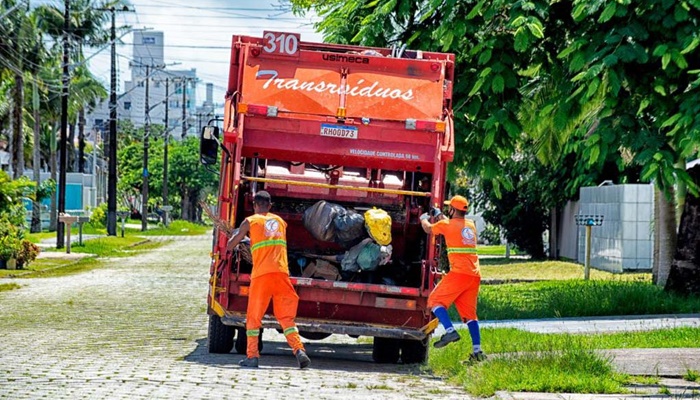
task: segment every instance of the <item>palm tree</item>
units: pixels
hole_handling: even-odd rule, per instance
[[[71,92],[75,95],[71,97],[69,107],[74,113],[77,109],[77,116],[79,123],[79,152],[76,158],[78,163],[78,172],[84,173],[84,153],[85,143],[83,131],[84,127],[85,113],[86,109],[91,110],[102,100],[106,99],[108,94],[106,89],[88,69],[84,67],[77,68],[71,80]],[[71,115],[71,120],[75,120],[75,115]]]
[[[88,70],[83,51],[83,47],[97,47],[109,43],[110,35],[109,29],[105,27],[110,15],[106,9],[114,5],[122,4],[121,0],[107,2],[107,4],[99,3],[93,0],[72,0],[70,27],[70,39],[73,44],[71,54],[71,59],[76,66],[70,82],[69,115],[69,121],[76,121],[84,111],[85,107],[92,107],[101,99],[106,97],[106,90]],[[42,30],[55,39],[57,47],[63,35],[64,18],[63,11],[54,5],[42,5],[37,10],[41,17]],[[70,141],[74,159],[80,159],[74,155],[73,142]]]

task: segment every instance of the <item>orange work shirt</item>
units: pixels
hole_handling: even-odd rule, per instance
[[[253,266],[251,279],[270,273],[277,272],[282,272],[289,275],[287,252],[286,233],[287,224],[282,218],[272,213],[266,213],[264,214],[254,214],[246,219],[250,226],[249,234],[251,242],[251,249],[253,261]]]
[[[480,276],[480,269],[477,251],[477,231],[474,222],[465,218],[455,218],[451,219],[444,219],[432,225],[432,233],[443,235],[447,246],[448,259],[450,263],[450,271],[476,276]]]

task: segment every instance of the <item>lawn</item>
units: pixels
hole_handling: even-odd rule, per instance
[[[164,225],[160,224],[154,227],[149,227],[148,231],[141,231],[140,229],[128,228],[125,229],[126,234],[130,234],[144,236],[180,236],[199,235],[205,233],[213,227],[181,220],[176,220],[171,222],[167,228]]]
[[[447,350],[436,350],[431,353],[428,366],[436,373],[465,388],[469,393],[479,396],[491,396],[498,390],[534,392],[571,393],[628,393],[627,386],[635,381],[632,377],[614,371],[611,361],[600,349],[633,348],[680,348],[695,347],[700,340],[700,328],[688,328],[684,327],[643,332],[626,332],[589,335],[532,333],[510,328],[482,329],[482,346],[489,351],[487,361],[476,364],[463,363],[471,352],[471,342],[467,339],[451,344]],[[468,339],[468,331],[462,334]],[[688,376],[695,378],[690,370]]]
[[[599,350],[603,349],[626,348],[696,347],[700,340],[700,328],[679,328],[649,331],[586,335],[562,334],[541,334],[506,328],[482,330],[482,345],[490,357],[487,361],[472,365],[462,364],[472,351],[468,332],[463,332],[463,340],[448,346],[449,351],[437,350],[431,352],[428,364],[432,371],[463,387],[472,395],[491,396],[498,390],[561,393],[628,393],[627,386],[639,379],[615,372],[611,361]],[[591,269],[591,280],[583,280],[583,265],[560,261],[535,261],[498,258],[481,260],[483,281],[478,302],[478,316],[482,320],[526,319],[601,316],[699,313],[700,309],[700,296],[681,296],[667,292],[651,283],[651,274],[615,274]],[[450,311],[453,320],[460,320],[453,306]],[[688,378],[696,379],[696,371],[688,371]],[[487,284],[496,281],[503,284]]]
[[[128,236],[123,238],[106,236],[85,241],[82,246],[75,244],[71,246],[71,253],[85,253],[89,255],[81,259],[51,258],[38,258],[23,269],[19,270],[10,270],[0,269],[0,278],[17,276],[24,278],[61,276],[86,271],[101,266],[105,257],[125,257],[162,246],[166,242],[160,241],[154,242],[142,237]],[[64,249],[58,250],[52,248],[51,252],[65,251]]]
[[[505,256],[506,252],[506,245],[478,245],[478,253],[481,255],[486,255]],[[520,254],[517,249],[511,246],[510,253],[511,255],[515,255]]]
[[[560,280],[583,279],[584,275],[584,269],[583,265],[575,263],[562,261],[536,261],[517,259],[510,259],[500,258],[490,259],[486,258],[480,260],[482,279],[486,281],[491,280]],[[638,280],[651,281],[651,273],[634,273],[614,274],[609,272],[591,269],[590,274],[591,279],[622,280]]]

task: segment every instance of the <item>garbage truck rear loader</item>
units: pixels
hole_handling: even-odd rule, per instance
[[[429,336],[437,325],[425,303],[436,281],[438,244],[421,230],[419,216],[434,206],[440,206],[445,194],[446,167],[453,157],[452,93],[454,58],[453,54],[301,42],[298,34],[266,31],[261,38],[234,35],[223,122],[206,126],[201,135],[201,161],[206,164],[220,164],[220,184],[215,217],[229,227],[239,226],[242,220],[253,213],[252,201],[255,191],[266,190],[273,196],[273,211],[288,223],[287,245],[291,279],[300,298],[296,322],[302,336],[313,341],[334,334],[374,337],[373,360],[383,363],[417,363],[426,360]],[[220,227],[214,231],[208,299],[210,353],[246,352],[245,317],[251,269],[249,254],[239,249],[227,253],[227,230]],[[311,221],[310,208],[319,206],[319,200],[341,213],[365,215],[368,210],[381,209],[390,215],[391,257],[371,271],[344,271],[333,260],[334,255],[347,254],[349,243],[318,239],[319,222]],[[342,274],[304,274],[311,265],[337,268]],[[266,316],[262,328],[280,329],[273,317]]]

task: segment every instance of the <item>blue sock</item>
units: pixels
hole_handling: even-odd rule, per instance
[[[479,325],[477,320],[468,320],[467,325],[472,341],[473,347],[473,351],[476,352],[481,351],[480,342],[480,334]]]
[[[449,316],[448,312],[445,307],[439,306],[435,306],[432,311],[444,328],[445,328],[446,332],[451,332],[455,330]]]

